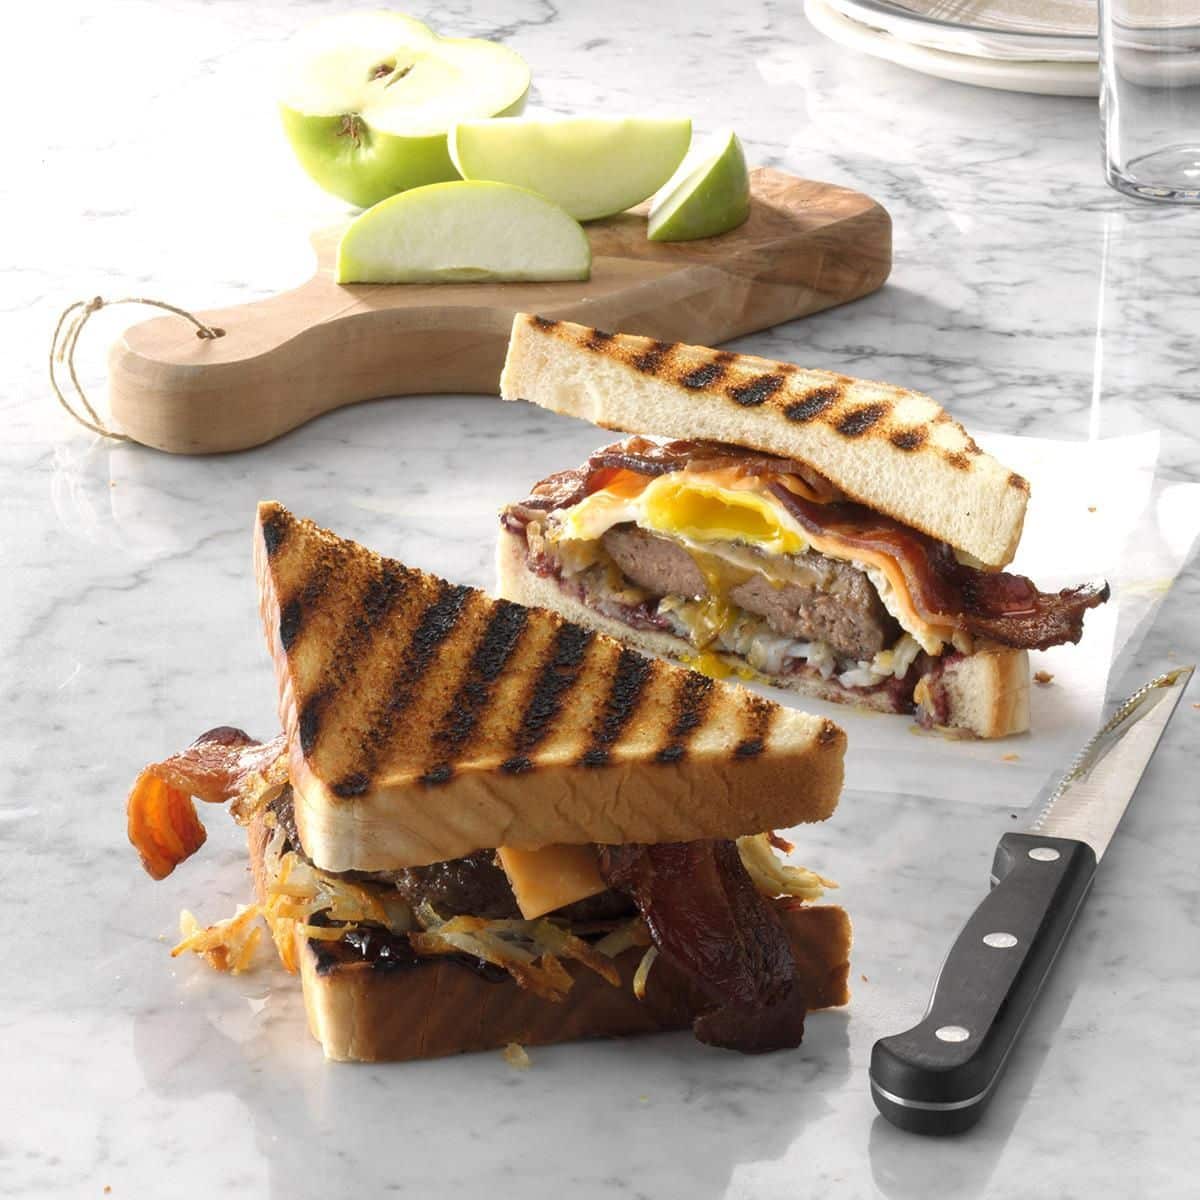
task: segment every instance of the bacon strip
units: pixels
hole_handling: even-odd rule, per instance
[[[755,888],[732,841],[697,841],[684,843],[610,845],[598,847],[601,873],[608,885],[628,892],[637,904],[658,952],[695,980],[712,1001],[712,1009],[694,1019],[693,1030],[699,1041],[751,1053],[794,1047],[801,1043],[806,1004],[795,980],[796,968],[792,948],[775,909]]]
[[[127,829],[130,842],[137,849],[145,870],[155,879],[166,878],[178,864],[194,854],[207,838],[197,814],[192,797],[211,803],[234,801],[231,812],[244,825],[262,805],[274,798],[288,781],[286,738],[282,734],[267,743],[260,743],[235,727],[218,727],[203,734],[183,752],[144,768],[135,781],[127,802]]]
[[[602,471],[629,470],[644,476],[657,476],[683,470],[700,473],[731,469],[741,476],[784,475],[799,479],[818,501],[828,501],[838,494],[830,482],[803,462],[765,453],[751,452],[739,447],[718,442],[692,439],[671,441],[663,444],[641,436],[634,436],[595,452],[587,461],[592,473],[586,482],[589,494],[605,484],[597,478]]]
[[[769,488],[806,530],[817,536],[834,537],[849,547],[881,552],[898,563],[917,614],[932,625],[954,627],[1011,647],[1038,650],[1081,639],[1084,612],[1106,601],[1111,593],[1108,584],[1065,589],[1057,593],[1041,593],[1028,577],[1005,572],[986,572],[964,565],[955,558],[951,547],[864,506],[849,502],[814,504],[798,496],[776,481]]]
[[[558,472],[539,482],[528,497],[505,508],[501,517],[502,525],[514,532],[522,532],[529,522],[549,512],[572,507],[584,499],[588,493],[589,470],[585,467]]]

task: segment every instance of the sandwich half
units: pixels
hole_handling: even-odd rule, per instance
[[[1028,578],[1005,572],[1020,539],[1029,489],[1027,481],[981,451],[968,434],[928,397],[902,389],[743,355],[625,335],[519,313],[514,321],[500,394],[636,435],[598,450],[581,468],[555,473],[502,512],[498,552],[499,594],[519,602],[542,605],[647,652],[682,659],[717,677],[732,673],[823,698],[886,712],[915,712],[920,723],[953,733],[995,738],[1026,730],[1029,722],[1029,651],[1080,639],[1084,611],[1108,599],[1107,584],[1042,593]]]
[[[160,879],[204,842],[192,799],[233,803],[234,814],[247,828],[258,901],[230,920],[204,929],[190,923],[177,950],[196,949],[218,967],[240,969],[249,959],[264,917],[284,965],[301,975],[310,1028],[331,1059],[418,1059],[467,1050],[689,1027],[705,1042],[754,1053],[799,1044],[806,1011],[846,1003],[850,930],[842,909],[815,903],[829,882],[777,856],[787,845],[771,831],[829,817],[841,790],[845,737],[834,723],[775,705],[746,691],[643,655],[555,613],[493,598],[382,557],[267,503],[259,506],[254,547],[261,613],[276,672],[283,734],[265,744],[227,726],[208,732],[184,752],[142,771],[128,800],[129,833],[149,873]]]

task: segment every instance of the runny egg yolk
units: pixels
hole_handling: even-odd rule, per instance
[[[698,476],[678,472],[653,479],[636,496],[616,495],[602,490],[580,502],[564,516],[560,537],[596,539],[615,524],[632,521],[645,529],[671,535],[695,543],[737,540],[776,554],[796,554],[805,548],[806,540],[791,523],[777,502],[744,487],[734,490]]]
[[[793,531],[783,527],[777,505],[749,491],[736,491],[702,482],[667,476],[662,478],[643,493],[642,523],[651,529],[674,533],[695,542],[742,541],[779,554],[794,553],[803,548],[803,539]]]

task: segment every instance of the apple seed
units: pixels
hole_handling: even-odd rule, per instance
[[[398,67],[394,59],[382,61],[368,74],[368,82],[374,82],[382,79],[386,80],[383,86],[388,87],[406,76],[412,69],[414,64],[408,64],[402,67]]]

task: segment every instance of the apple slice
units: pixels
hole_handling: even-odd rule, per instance
[[[463,178],[499,181],[525,187],[545,195],[579,220],[590,220],[622,212],[650,196],[669,179],[686,154],[691,137],[691,122],[687,119],[621,118],[609,119],[571,118],[564,119],[462,120],[449,132],[449,151],[455,165]]]
[[[731,130],[715,139],[715,148],[708,148],[697,158],[688,160],[651,204],[647,236],[653,241],[683,241],[715,236],[737,227],[748,219],[750,208],[750,186],[744,154],[739,140]]]
[[[516,114],[522,110],[530,81],[529,68],[518,54],[492,41],[441,38],[420,22],[395,13],[368,12],[331,17],[303,30],[291,45],[281,84],[280,107],[285,131],[302,166],[322,188],[364,208],[407,188],[458,178],[447,150],[447,130],[456,120]]]
[[[561,208],[534,192],[500,183],[477,181],[457,181],[424,186],[390,197],[354,219],[343,234],[339,247],[336,271],[337,283],[456,283],[461,282],[586,280],[590,275],[591,249],[582,227]]]

